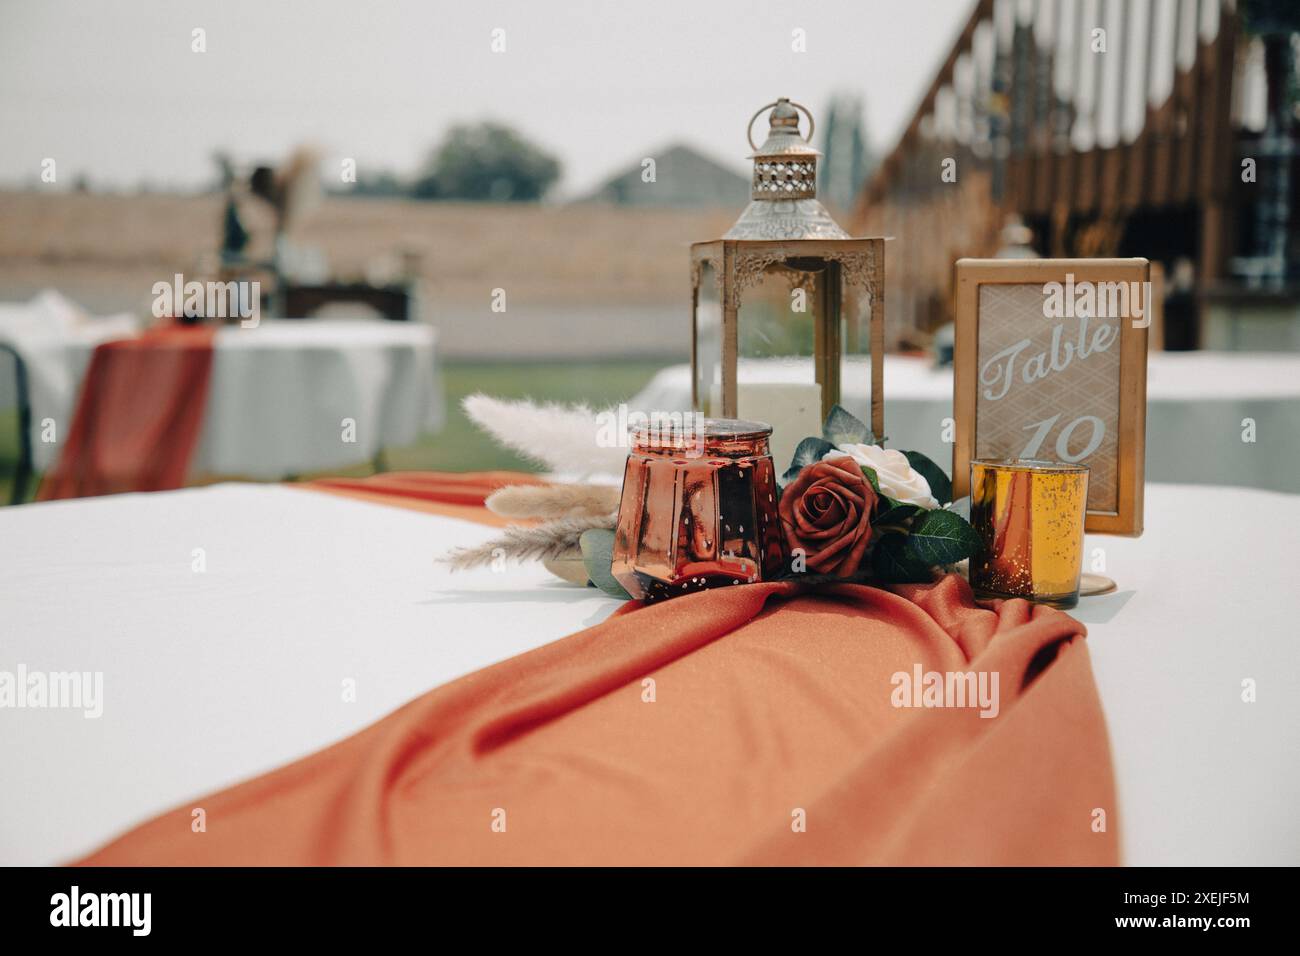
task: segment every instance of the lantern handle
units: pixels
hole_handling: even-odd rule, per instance
[[[752,137],[752,127],[755,120],[766,111],[779,105],[780,101],[774,101],[757,110],[747,125],[747,138],[752,151],[757,152],[758,148]],[[803,105],[790,101],[790,106],[803,112],[809,121],[809,130],[807,136],[803,137],[804,142],[811,144],[811,140],[815,130],[815,121],[810,111]]]

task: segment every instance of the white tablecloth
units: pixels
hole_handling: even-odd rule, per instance
[[[1241,486],[1300,493],[1300,468],[1295,466],[1300,447],[1300,353],[1261,354],[1201,352],[1154,352],[1149,355],[1146,477],[1150,481]],[[952,369],[936,369],[928,359],[891,355],[884,360],[885,430],[892,447],[921,451],[950,470],[953,446],[944,442],[944,421],[952,415]],[[628,406],[645,412],[689,410],[691,399],[689,367],[683,365],[664,368]],[[844,407],[868,420],[869,381],[847,382],[842,386]],[[803,381],[800,368],[790,364],[761,364],[761,381],[778,383]],[[1255,419],[1256,442],[1242,442],[1243,420]]]
[[[333,320],[263,320],[257,328],[223,327],[217,332],[208,401],[198,447],[191,465],[192,473],[270,479],[347,467],[371,461],[382,448],[404,446],[441,427],[444,413],[442,388],[436,358],[436,329],[421,323]],[[54,463],[69,431],[81,382],[96,344],[132,333],[134,322],[127,317],[55,323],[50,314],[54,297],[41,308],[32,303],[0,309],[0,341],[11,341],[28,366],[32,408],[32,439],[36,470],[44,471]],[[0,408],[12,405],[13,385],[0,381]],[[57,443],[42,442],[42,421],[53,419]],[[352,441],[345,440],[344,419],[353,419]],[[0,358],[6,379],[11,362]]]
[[[618,601],[555,581],[537,566],[451,575],[431,559],[453,545],[480,542],[494,532],[474,524],[284,486],[221,485],[168,493],[104,497],[0,509],[0,669],[103,671],[102,717],[86,720],[78,710],[0,710],[0,863],[54,863],[87,852],[135,822],[338,741],[431,687],[594,624],[616,609]],[[1139,539],[1090,537],[1121,590],[1083,602],[1075,614],[1090,627],[1088,641],[1113,747],[1124,861],[1130,864],[1300,864],[1300,658],[1292,550],[1300,532],[1300,497],[1251,490],[1158,485],[1147,488],[1147,534]],[[1243,703],[1240,686],[1247,677],[1258,682],[1258,702]],[[342,701],[342,681],[356,681],[356,703]],[[206,572],[193,571],[194,548],[203,548]]]
[[[65,439],[89,357],[95,346],[103,342],[136,334],[141,326],[137,318],[126,314],[103,317],[91,317],[73,303],[51,290],[46,290],[25,303],[0,303],[0,344],[8,345],[21,357],[26,368],[30,404],[33,410],[31,439],[36,469],[43,472],[54,462],[61,444],[42,442],[43,421],[48,418],[55,422],[57,439]],[[0,411],[8,412],[18,406],[17,380],[12,356],[0,354]]]
[[[370,461],[382,448],[409,445],[424,434],[441,428],[444,413],[442,388],[436,357],[436,329],[416,322],[320,320],[263,320],[257,328],[224,327],[218,330],[208,405],[192,470],[199,473],[273,479],[287,475],[330,470]],[[344,419],[355,421],[354,441],[344,441]]]

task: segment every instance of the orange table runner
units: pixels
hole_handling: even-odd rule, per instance
[[[602,624],[434,689],[350,738],[276,771],[188,803],[131,831],[83,861],[90,864],[1115,864],[1118,858],[1114,788],[1106,732],[1080,624],[1061,612],[1015,601],[977,607],[964,581],[952,575],[934,584],[885,590],[842,584],[811,595],[786,582],[717,589],[646,607],[630,604]],[[904,677],[966,672],[998,675],[996,716],[981,717],[978,707],[897,707]],[[192,808],[206,810],[207,833],[191,832]],[[461,493],[484,475],[450,482]],[[367,486],[375,494],[388,477]]]
[[[56,466],[47,474],[37,495],[40,501],[136,491],[168,490],[183,487],[205,412],[213,358],[214,327],[168,325],[153,328],[137,337],[100,343],[92,354],[64,448]]]
[[[520,522],[496,515],[484,507],[484,499],[495,490],[510,485],[544,483],[538,476],[508,471],[462,473],[420,472],[392,472],[361,478],[326,478],[289,486],[306,488],[452,517],[498,526]]]

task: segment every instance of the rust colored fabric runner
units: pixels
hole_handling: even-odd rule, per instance
[[[483,506],[485,498],[495,490],[511,485],[545,483],[539,476],[512,471],[490,471],[463,473],[420,472],[391,472],[360,478],[326,478],[289,486],[307,488],[409,509],[463,519],[494,526],[523,523],[515,519],[504,518],[489,511]]]
[[[372,864],[926,864],[1112,865],[1118,862],[1117,812],[1106,730],[1085,646],[1083,626],[1062,612],[1012,601],[977,607],[964,580],[951,575],[938,582],[888,590],[842,584],[811,594],[782,582],[710,590],[644,607],[632,603],[594,627],[436,688],[350,738],[288,766],[177,808],[133,830],[81,862],[97,865]],[[925,686],[929,677],[969,673],[985,676],[983,706],[900,706],[902,689]],[[207,833],[191,832],[191,809],[206,810]],[[908,705],[956,701],[918,693]]]
[[[215,327],[158,326],[135,338],[115,340],[97,345],[90,361],[64,447],[57,465],[46,475],[38,494],[39,501],[137,491],[156,491],[183,487],[205,412],[212,365]]]

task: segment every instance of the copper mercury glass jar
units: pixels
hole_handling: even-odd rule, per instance
[[[770,425],[727,419],[697,419],[703,428],[693,427],[689,415],[684,425],[655,424],[635,431],[626,467],[612,558],[612,573],[634,598],[652,601],[712,587],[754,582],[774,578],[782,569],[784,554],[778,514],[776,474],[769,448]]]

